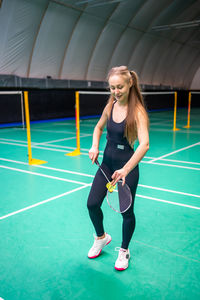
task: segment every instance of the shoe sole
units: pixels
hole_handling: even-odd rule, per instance
[[[125,268],[119,268],[115,267],[116,270],[119,271],[123,271],[127,269],[129,267]]]
[[[117,268],[115,265],[114,268],[118,271],[123,271],[127,269],[128,267],[128,266],[125,268]],[[129,261],[131,257],[130,255],[129,259]]]
[[[97,255],[93,256],[88,256],[88,258],[93,259],[97,257],[101,254],[103,248],[107,245],[112,241],[112,237],[106,244],[99,252]]]

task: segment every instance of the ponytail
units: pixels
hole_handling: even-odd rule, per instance
[[[142,113],[145,118],[147,122],[149,125],[149,121],[144,102],[142,94],[140,89],[139,82],[137,74],[133,71],[129,71],[127,67],[125,66],[119,66],[121,67],[116,67],[111,69],[107,76],[108,81],[111,76],[116,75],[123,76],[127,82],[131,82],[132,84],[129,91],[128,101],[128,105],[127,114],[125,122],[125,128],[124,135],[127,139],[130,145],[133,146],[134,143],[137,138],[137,130],[138,116],[139,112]],[[108,110],[110,114],[112,107],[114,101],[114,97],[111,95],[108,101]]]

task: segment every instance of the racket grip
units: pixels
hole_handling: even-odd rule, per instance
[[[96,165],[100,166],[98,159],[96,159],[95,162]]]

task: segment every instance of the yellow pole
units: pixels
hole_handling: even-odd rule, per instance
[[[174,118],[173,127],[173,131],[176,131],[180,129],[176,128],[176,123],[177,109],[177,92],[174,92]]]
[[[41,160],[37,159],[33,159],[32,156],[31,144],[31,140],[30,123],[29,105],[28,98],[28,93],[26,90],[24,93],[25,110],[26,121],[27,133],[28,150],[28,157],[29,165],[37,165],[46,163],[46,161]]]
[[[76,92],[76,127],[77,143],[77,149],[80,153],[80,113],[79,98],[79,92]]]
[[[24,93],[25,109],[26,123],[27,133],[28,149],[28,156],[29,164],[31,164],[32,160],[31,142],[30,123],[29,112],[28,93],[26,90]]]
[[[76,156],[81,154],[80,151],[80,115],[79,98],[79,93],[80,92],[76,91],[75,96],[75,111],[76,127],[76,145],[77,145],[76,149],[72,152],[65,154],[68,156]]]
[[[191,105],[191,92],[189,92],[188,103],[188,112],[187,121],[187,125],[183,127],[186,128],[190,128],[190,119]]]

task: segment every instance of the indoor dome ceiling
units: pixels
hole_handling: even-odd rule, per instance
[[[73,0],[3,0],[0,11],[0,74],[12,74],[24,77],[42,78],[49,76],[55,79],[93,80],[104,81],[110,68],[117,65],[126,65],[138,73],[142,84],[163,85],[174,87],[199,89],[200,83],[200,0],[109,0]]]

